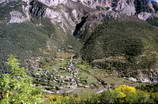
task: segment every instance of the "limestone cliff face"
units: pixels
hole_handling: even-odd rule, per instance
[[[107,16],[114,17],[114,18],[121,17],[121,15],[133,16],[134,15],[138,16],[138,18],[142,20],[146,20],[153,15],[151,14],[157,12],[157,4],[158,3],[145,0],[35,0],[31,1],[25,0],[25,2],[34,2],[35,5],[38,1],[39,2],[45,6],[45,9],[42,9],[46,12],[43,12],[43,17],[49,18],[50,19],[52,23],[60,25],[60,26],[64,31],[68,31],[66,30],[73,32],[77,23],[78,25],[81,21],[82,23],[82,17],[86,17],[88,14],[88,18],[87,21],[92,21],[90,20],[96,21],[101,20]],[[31,4],[32,8],[36,8],[36,6],[32,5]],[[41,8],[37,9],[35,9],[40,11]]]
[[[14,10],[14,7],[10,12],[10,20],[7,21],[10,23],[20,23],[22,22],[31,20],[32,17],[48,18],[54,24],[56,24],[60,26],[65,32],[68,31],[72,33],[73,33],[76,27],[76,24],[78,24],[82,22],[82,18],[88,16],[87,20],[85,21],[91,21],[91,22],[95,21],[99,21],[108,16],[115,18],[121,17],[121,15],[125,15],[130,16],[136,15],[139,19],[144,20],[146,20],[156,14],[158,10],[158,3],[149,1],[150,0],[0,0],[0,5],[9,5],[9,3],[14,2],[21,2],[21,8],[23,10]]]

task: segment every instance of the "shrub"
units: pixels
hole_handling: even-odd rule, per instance
[[[0,77],[0,104],[39,104],[43,103],[41,92],[39,88],[35,87],[32,83],[32,78],[27,75],[26,71],[27,70],[22,67],[20,67],[20,63],[18,61],[14,56],[10,56],[8,59],[7,63],[10,68],[10,73],[2,74]]]
[[[46,95],[47,100],[48,104],[79,104],[81,101],[82,100],[78,97],[69,96],[57,95]]]
[[[150,94],[146,92],[138,90],[134,87],[129,86],[125,85],[123,85],[119,86],[118,88],[116,88],[113,90],[108,91],[102,94],[101,98],[100,96],[101,103],[115,103],[119,104],[124,103],[131,103],[129,104],[138,103],[148,103],[150,100]]]
[[[158,92],[148,92],[137,89],[134,87],[126,85],[120,85],[120,86],[112,90],[109,90],[104,92],[100,94],[97,94],[91,95],[87,97],[74,97],[70,96],[52,95],[48,95],[47,98],[48,99],[50,103],[48,104],[157,104],[158,100]]]

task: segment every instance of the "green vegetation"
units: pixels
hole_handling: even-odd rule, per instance
[[[37,70],[33,70],[31,73],[31,74],[34,78],[34,83],[45,86],[44,88],[51,91],[58,90],[60,90],[60,88],[67,90],[71,90],[72,89],[68,87],[71,87],[74,82],[75,86],[77,84],[82,89],[86,86],[88,86],[96,88],[98,86],[99,82],[94,76],[89,74],[90,73],[91,73],[93,69],[88,65],[88,63],[86,67],[86,64],[82,65],[83,64],[79,62],[73,63],[74,67],[70,67],[71,63],[70,59],[65,59],[61,60],[60,58],[56,58],[55,60],[50,61],[46,63],[42,63],[41,68]],[[85,68],[87,68],[87,71],[88,71],[89,69],[89,72],[87,72],[86,73],[86,69]],[[84,70],[80,68],[84,68]],[[77,90],[76,94],[78,92]],[[90,87],[89,89],[91,89]]]
[[[91,65],[84,61],[80,61],[82,62],[78,62],[76,65],[76,66],[80,71],[81,72],[87,74],[89,74],[87,75],[91,78],[89,79],[90,78],[86,78],[87,82],[93,82],[90,84],[94,84],[92,85],[96,87],[101,85],[98,85],[98,83],[103,82],[105,85],[106,83],[111,85],[118,86],[125,83],[128,84],[132,84],[132,83],[128,81],[123,79],[124,78],[117,77],[119,76],[115,74],[117,73],[114,73],[108,70],[96,68],[97,67],[92,67]]]
[[[10,73],[2,74],[0,77],[0,104],[41,104],[43,103],[43,99],[41,91],[39,88],[34,86],[32,82],[32,78],[27,75],[26,71],[27,70],[22,67],[20,67],[20,65],[18,61],[14,56],[9,56],[7,64],[9,65]]]
[[[134,87],[126,85],[120,85],[120,86],[112,90],[109,90],[100,94],[95,94],[85,97],[79,97],[69,96],[53,95],[47,95],[47,100],[50,101],[50,104],[138,104],[136,103],[143,104],[149,103],[152,104],[156,104],[158,100],[157,101],[158,95],[158,93],[156,92],[152,93],[140,90],[141,89],[137,89]]]
[[[87,63],[83,61],[78,59],[76,60],[71,60],[70,56],[69,58],[65,59],[57,58],[51,60],[43,59],[40,65],[39,69],[33,69],[35,70],[31,71],[31,74],[34,78],[34,83],[38,85],[43,86],[44,89],[55,92],[61,90],[68,91],[73,89],[72,95],[73,94],[81,96],[85,94],[91,93],[95,93],[101,90],[102,88],[103,90],[105,86],[109,86],[113,87],[114,86],[118,86],[125,83],[127,84],[131,84],[133,83],[122,78],[119,78],[117,74],[103,69],[94,68],[90,65]],[[63,57],[63,52],[62,55]]]
[[[61,29],[59,29],[59,27],[53,25],[47,20],[42,20],[42,23],[40,23],[40,20],[39,20],[34,23],[29,22],[18,24],[0,24],[0,69],[6,69],[5,61],[6,61],[8,55],[11,54],[18,56],[22,61],[22,62],[29,57],[33,56],[33,57],[45,55],[54,57],[57,51],[59,50],[61,50],[59,51],[68,49],[68,46],[71,46],[76,48],[73,50],[79,50],[80,44],[70,35],[68,35],[61,31]]]
[[[93,96],[87,99],[81,100],[82,103],[79,104],[123,104],[125,103],[130,104],[134,104],[138,103],[142,104],[147,103],[155,104],[157,101],[157,92],[155,93],[146,92],[135,88],[136,87],[133,87],[125,85],[120,85],[119,87],[112,90],[107,91],[101,94]]]
[[[122,21],[110,20],[112,21],[107,20],[109,21],[104,21],[104,23],[97,26],[93,33],[92,33],[90,37],[85,43],[83,48],[82,49],[82,58],[95,66],[107,69],[119,70],[130,69],[148,69],[154,66],[157,61],[158,55],[157,53],[158,49],[157,45],[158,43],[158,30],[150,25],[146,23],[137,23],[133,21]]]
[[[147,20],[150,24],[154,26],[158,26],[158,18],[156,17],[152,17],[154,18],[151,18]]]
[[[85,91],[83,91],[79,90],[80,94],[76,95],[75,93],[69,95],[69,94],[62,95],[60,94],[53,94],[43,93],[41,88],[37,87],[33,85],[33,79],[29,76],[28,76],[25,68],[21,67],[19,62],[14,56],[10,56],[8,59],[7,63],[9,67],[10,71],[10,73],[1,74],[0,77],[0,104],[117,104],[115,103],[120,104],[128,103],[133,104],[138,103],[143,104],[145,103],[156,104],[158,97],[158,95],[157,84],[151,85],[142,85],[136,88],[136,87],[129,86],[124,84],[122,84],[126,82],[119,83],[117,88],[110,89],[99,94],[94,93],[89,89],[85,89]],[[109,80],[109,81],[115,83],[120,79],[112,79],[116,82],[110,81],[109,78],[103,73],[108,73],[105,71],[93,68],[89,65],[84,62],[77,62],[79,63],[75,66],[80,69],[79,70],[81,73],[80,77],[86,77],[86,79],[89,83],[98,83],[94,81],[98,81],[100,77],[102,79],[101,80],[105,81]],[[67,65],[65,61],[64,63],[66,64],[55,64],[59,67],[63,67]],[[112,78],[117,77],[115,76],[111,76]],[[89,80],[94,80],[91,82],[89,82]],[[102,73],[104,77],[105,75],[105,78],[102,77]],[[154,89],[150,90],[150,88],[151,87]],[[97,75],[97,74],[97,73],[101,75]],[[46,69],[49,70],[51,69]],[[128,84],[130,83],[125,83]]]
[[[37,27],[33,24],[29,23],[23,23],[21,24],[12,24],[8,25],[0,24],[0,41],[1,45],[0,47],[2,48],[1,51],[5,51],[6,54],[12,52],[13,54],[16,53],[21,55],[19,56],[23,56],[29,54],[25,51],[36,51],[40,48],[45,46],[46,42],[47,38],[48,40],[48,34],[50,33],[43,29],[45,28]]]
[[[144,91],[151,92],[158,92],[158,84],[156,83],[152,83],[154,84],[141,84],[136,88],[138,88]]]
[[[6,18],[9,19],[10,14],[9,14],[11,10],[18,10],[22,10],[21,3],[22,3],[21,0],[15,0],[17,1],[13,1],[9,3],[7,3],[7,5],[3,3],[4,4],[0,4],[0,13],[1,17],[0,15],[0,20],[5,20]],[[21,12],[22,12],[23,11],[21,11]]]
[[[5,63],[4,61],[6,60],[8,55],[11,54],[17,55],[21,60],[23,60],[27,58],[29,56],[36,56],[41,55],[41,52],[39,50],[40,48],[44,48],[46,45],[46,40],[47,42],[49,32],[47,32],[44,28],[40,27],[38,27],[34,24],[27,22],[29,23],[15,24],[8,24],[10,25],[4,24],[0,24],[0,67],[1,67],[0,69],[6,69],[4,65]]]

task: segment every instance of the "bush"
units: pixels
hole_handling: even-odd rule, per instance
[[[141,104],[144,103],[151,103],[150,100],[150,93],[139,90],[134,87],[129,86],[125,85],[123,85],[119,86],[118,88],[116,88],[113,90],[108,91],[102,94],[101,98],[100,96],[101,103],[115,103],[119,104],[126,103],[130,104],[141,103]]]
[[[43,102],[43,97],[42,97],[40,89],[34,86],[32,82],[32,78],[27,75],[26,71],[27,70],[22,67],[20,67],[20,63],[18,61],[14,56],[9,56],[7,64],[8,64],[10,69],[10,73],[2,74],[0,77],[0,104],[42,104]]]
[[[141,104],[150,103],[150,104],[152,103],[156,103],[158,95],[157,93],[151,93],[139,90],[134,87],[125,85],[120,85],[119,87],[114,89],[115,90],[110,90],[105,92],[101,94],[96,94],[98,95],[91,96],[87,98],[81,99],[82,100],[78,103],[81,104],[137,104],[137,103]],[[77,103],[72,103],[75,104]]]
[[[151,93],[139,90],[134,87],[129,86],[125,85],[120,85],[119,87],[114,89],[115,90],[110,90],[105,92],[101,94],[98,94],[94,96],[92,96],[86,99],[82,100],[81,101],[79,104],[135,104],[140,103],[138,104],[151,103],[156,103],[157,100],[156,100],[158,96],[157,97],[157,93]]]
[[[70,96],[56,95],[55,94],[53,95],[49,94],[51,95],[46,95],[47,103],[48,104],[79,104],[81,101],[82,100],[78,97]]]
[[[42,92],[40,88],[34,86],[32,82],[32,78],[27,75],[26,68],[25,70],[22,66],[21,68],[20,65],[18,61],[14,56],[10,56],[7,63],[10,69],[10,73],[2,74],[0,76],[0,104],[109,104],[113,103],[118,104],[122,104],[126,103],[129,104],[133,104],[140,103],[138,104],[150,103],[154,103],[156,104],[158,101],[158,91],[156,90],[152,90],[152,92],[149,91],[144,89],[146,91],[143,91],[134,87],[126,85],[120,85],[119,87],[112,90],[105,91],[104,93],[100,94],[91,95],[87,97],[82,97],[66,96],[51,94],[45,94],[45,96],[42,96]]]

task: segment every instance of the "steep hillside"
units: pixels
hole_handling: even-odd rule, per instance
[[[80,45],[71,35],[67,35],[64,33],[57,27],[51,24],[49,26],[49,22],[44,21],[46,22],[42,24],[36,24],[29,22],[18,24],[0,24],[0,60],[1,66],[0,64],[0,69],[4,69],[5,65],[3,65],[6,60],[7,56],[11,54],[18,56],[20,59],[24,61],[25,58],[25,60],[29,57],[36,57],[46,55],[55,55],[56,52],[62,50],[68,50],[68,48],[75,50],[78,50],[80,46]],[[75,47],[75,48],[72,47],[76,46]]]
[[[148,71],[152,69],[152,71],[156,73],[157,72],[158,48],[157,43],[158,45],[158,31],[157,27],[154,27],[145,22],[139,23],[141,22],[127,21],[118,21],[112,20],[110,21],[106,21],[98,26],[87,40],[84,45],[82,49],[82,58],[87,61],[91,63],[93,65],[98,67],[107,69],[112,70],[116,70],[120,72],[122,71],[127,73],[130,77],[129,70],[131,73],[140,70],[148,70]],[[155,76],[155,80],[157,80],[157,78],[154,74],[153,76]],[[132,76],[133,76],[137,75],[133,73]],[[150,72],[151,76],[152,78],[152,74]]]

